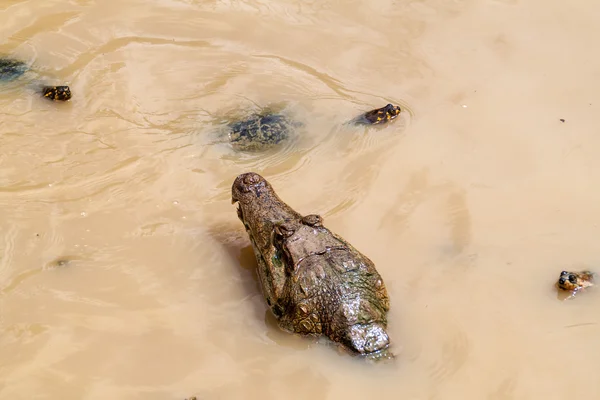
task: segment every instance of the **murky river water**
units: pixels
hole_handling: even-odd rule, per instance
[[[0,95],[0,399],[181,399],[194,395],[201,399],[401,399],[545,400],[600,398],[600,294],[592,291],[570,301],[559,301],[553,285],[562,269],[600,268],[600,123],[599,4],[590,0],[459,0],[281,1],[159,0],[1,0],[0,5],[0,52],[32,62],[39,78],[71,85],[75,97],[66,105],[37,98],[25,82],[5,85]],[[281,197],[301,213],[321,213],[327,225],[372,259],[387,284],[391,301],[389,331],[398,360],[393,365],[368,365],[338,353],[333,347],[281,333],[266,308],[254,274],[255,263],[246,234],[229,199],[234,176],[249,170],[269,178]],[[258,154],[237,153],[216,134],[220,117],[228,112],[272,103],[284,103],[305,126],[301,137],[279,150]],[[404,106],[402,117],[383,130],[349,128],[342,124],[357,114],[390,102]]]

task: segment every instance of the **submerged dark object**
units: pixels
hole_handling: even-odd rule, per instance
[[[13,81],[23,76],[29,70],[29,66],[25,62],[11,58],[4,57],[0,57],[0,81],[7,81],[5,82]],[[62,85],[60,86],[51,86],[37,81],[35,85],[37,91],[44,97],[56,101],[67,101],[71,99],[72,95],[69,86]]]
[[[385,285],[373,262],[339,236],[324,227],[320,216],[315,214],[302,216],[281,200],[267,181],[260,175],[250,172],[238,176],[232,186],[232,203],[239,202],[237,213],[247,232],[258,264],[257,272],[265,299],[281,328],[287,331],[304,335],[325,336],[355,353],[372,356],[386,353],[390,342],[386,331],[389,300]],[[390,353],[387,358],[394,357]]]
[[[26,63],[18,60],[8,58],[4,58],[0,57],[0,81],[11,81],[16,79],[23,75],[29,68]]]
[[[395,106],[391,104],[387,104],[387,105],[381,108],[375,109],[367,112],[357,117],[353,120],[351,122],[358,125],[382,125],[387,123],[397,118],[401,111],[401,109],[399,106]]]
[[[257,151],[264,150],[279,144],[289,139],[292,134],[293,129],[299,127],[300,123],[292,120],[284,114],[271,112],[270,110],[266,109],[253,114],[248,117],[238,121],[231,122],[228,126],[230,130],[229,135],[229,139],[232,145],[236,150],[249,151]]]

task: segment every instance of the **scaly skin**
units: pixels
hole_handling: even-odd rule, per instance
[[[251,241],[258,264],[258,275],[266,301],[282,329],[299,334],[316,336],[323,335],[356,353],[368,355],[386,349],[390,343],[386,331],[389,300],[384,282],[371,261],[343,239],[323,226],[321,217],[315,214],[302,216],[282,201],[267,181],[258,174],[250,172],[238,176],[232,185],[232,203],[239,202],[238,215],[245,227]]]

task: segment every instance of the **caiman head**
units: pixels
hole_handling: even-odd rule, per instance
[[[258,265],[257,272],[266,301],[283,329],[301,334],[324,335],[356,353],[365,354],[380,352],[388,347],[389,339],[385,330],[387,322],[385,315],[390,305],[384,283],[371,261],[342,239],[323,226],[321,217],[317,215],[302,216],[281,200],[267,181],[258,174],[250,172],[237,176],[232,187],[232,203],[238,202],[238,216],[243,223],[251,241]]]

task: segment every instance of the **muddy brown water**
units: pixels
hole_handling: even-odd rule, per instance
[[[522,0],[223,1],[175,0],[3,0],[0,4],[0,51],[33,62],[43,76],[70,84],[75,96],[69,104],[56,104],[31,95],[21,84],[9,84],[0,93],[0,399],[217,399],[265,399],[544,400],[600,398],[600,294],[593,291],[570,301],[560,301],[553,286],[562,268],[600,268],[600,122],[600,57],[597,48],[600,8],[594,1]],[[321,213],[326,223],[372,259],[387,284],[391,300],[389,331],[398,360],[393,365],[373,366],[349,358],[328,345],[282,334],[267,311],[254,275],[254,260],[247,238],[229,198],[234,177],[249,170],[267,176],[283,199],[301,213]],[[233,109],[283,102],[306,124],[302,137],[279,150],[258,154],[236,153],[213,133],[221,115]],[[341,124],[359,113],[392,102],[406,108],[399,121],[382,130],[351,129]]]

